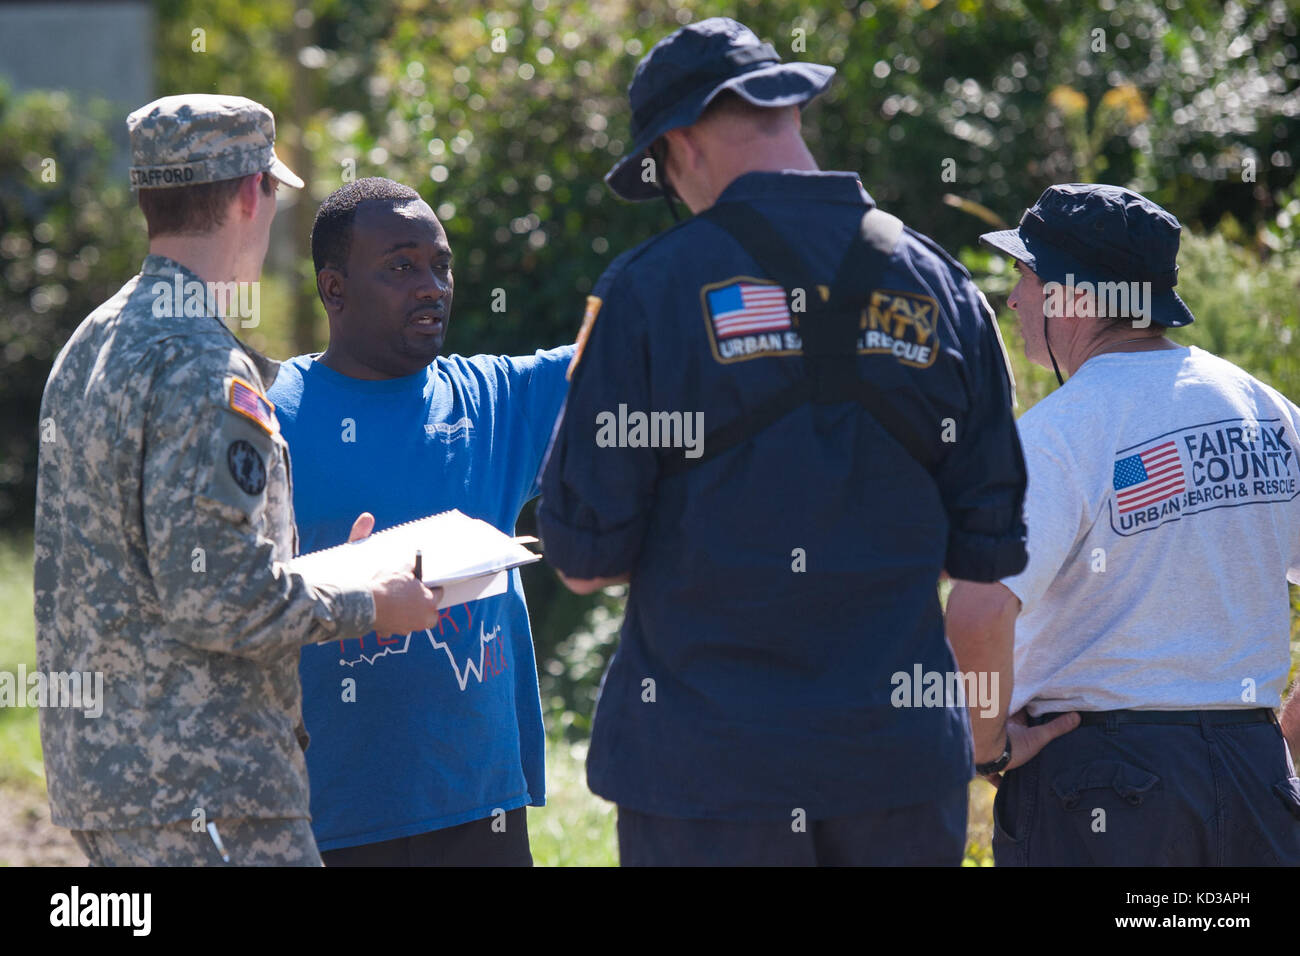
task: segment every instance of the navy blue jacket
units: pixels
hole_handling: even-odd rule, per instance
[[[858,344],[860,373],[898,362],[926,411],[911,426],[947,436],[941,462],[928,472],[857,403],[801,406],[749,441],[681,474],[663,475],[663,464],[684,449],[646,447],[632,427],[634,412],[702,413],[706,433],[728,422],[803,375],[797,337],[752,257],[719,226],[697,217],[618,257],[594,288],[567,402],[545,466],[539,520],[546,557],[570,578],[632,575],[621,642],[601,689],[588,765],[591,790],[624,806],[665,816],[745,820],[790,819],[797,809],[816,819],[928,801],[972,776],[972,754],[965,708],[897,706],[898,674],[955,671],[935,586],[941,569],[958,578],[992,582],[1023,569],[1026,559],[1022,506],[1026,478],[1002,344],[967,272],[929,239],[905,229],[887,268]],[[717,201],[749,203],[775,224],[816,270],[809,284],[830,282],[871,200],[853,172],[789,172],[744,174]]]

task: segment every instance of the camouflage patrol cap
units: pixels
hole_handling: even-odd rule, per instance
[[[130,181],[133,188],[167,188],[233,179],[268,170],[280,181],[296,189],[305,185],[274,153],[275,125],[272,113],[265,106],[244,97],[206,94],[183,94],[160,98],[132,112],[127,119],[131,151]]]

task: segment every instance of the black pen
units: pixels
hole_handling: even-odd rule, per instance
[[[414,577],[422,581],[422,554],[420,550],[417,550],[416,553],[413,573]]]

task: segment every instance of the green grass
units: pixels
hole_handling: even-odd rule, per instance
[[[615,831],[615,806],[590,793],[585,780],[586,743],[569,743],[550,741],[547,750],[548,797],[546,807],[528,810],[530,841],[535,864],[539,866],[617,866],[618,858]]]
[[[32,543],[29,534],[15,538],[0,537],[0,671],[13,672],[21,663],[30,671],[36,667],[32,579]],[[24,707],[0,708],[0,781],[27,789],[44,790],[44,779],[39,734],[37,709]]]

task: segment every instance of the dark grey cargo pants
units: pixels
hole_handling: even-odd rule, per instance
[[[1115,711],[1086,714],[1084,724],[1048,744],[1032,761],[1005,775],[994,804],[994,852],[996,865],[1229,866],[1300,865],[1300,783],[1271,709],[1217,711]]]

